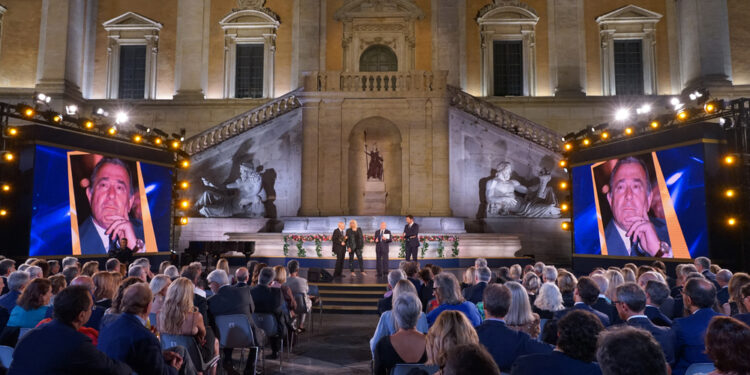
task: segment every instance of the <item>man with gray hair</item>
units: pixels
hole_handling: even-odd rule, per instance
[[[43,270],[38,266],[30,266],[26,271],[28,272],[31,280],[43,277]]]
[[[627,325],[650,332],[660,345],[663,351],[667,362],[671,365],[674,363],[675,357],[674,345],[668,328],[656,326],[651,321],[644,313],[647,299],[646,294],[636,283],[629,282],[620,285],[616,288],[615,293],[617,299],[615,306],[620,319],[626,322]]]
[[[663,311],[663,307],[666,301],[670,300],[669,292],[669,288],[666,283],[654,280],[648,280],[645,285],[646,301],[645,315],[655,324],[658,326],[667,327],[671,327],[673,321]],[[672,306],[674,306],[674,300],[672,300]]]
[[[277,359],[279,351],[281,347],[281,338],[287,335],[285,320],[282,310],[283,299],[280,288],[272,288],[269,286],[271,282],[275,277],[275,273],[271,267],[265,267],[259,272],[258,284],[250,290],[253,301],[255,305],[256,313],[263,314],[272,314],[277,320],[279,332],[266,332],[266,335],[270,338],[272,350],[272,354],[267,357],[269,359]]]
[[[544,266],[542,274],[543,282],[556,284],[556,280],[558,275],[557,269],[553,266]]]
[[[168,276],[172,281],[180,277],[179,272],[176,266],[175,265],[171,265],[167,267],[166,267],[164,271],[164,275]]]
[[[397,269],[389,272],[387,279],[388,279],[388,290],[385,294],[383,298],[378,301],[378,315],[382,315],[382,313],[386,311],[391,310],[392,306],[392,290],[398,282],[399,280],[407,278],[405,272],[401,269]]]
[[[696,267],[697,271],[704,275],[708,279],[714,282],[715,278],[715,274],[710,271],[711,264],[711,260],[709,258],[701,256],[694,259],[694,266]]]
[[[472,286],[465,288],[462,292],[464,299],[475,304],[476,304],[482,301],[484,291],[492,277],[492,273],[490,269],[486,266],[476,268],[475,273],[475,282]]]
[[[7,294],[8,290],[8,281],[7,279],[10,274],[15,271],[15,261],[7,258],[0,260],[0,275],[2,278],[4,285],[1,295]]]
[[[6,309],[10,313],[16,305],[18,298],[30,281],[30,275],[24,271],[13,271],[8,277],[7,283],[8,283],[9,292],[1,297],[0,298],[0,306]]]
[[[66,267],[70,266],[74,266],[78,268],[79,266],[79,262],[77,258],[70,256],[66,257],[62,260],[62,265],[63,271]]]
[[[79,270],[76,266],[68,266],[63,269],[62,273],[65,279],[67,284],[69,285],[76,276],[78,276]]]
[[[144,281],[145,282],[147,282],[147,278],[146,273],[140,265],[131,265],[131,266],[128,272],[128,277],[136,277]]]
[[[606,292],[609,286],[609,282],[605,276],[601,274],[595,274],[590,277],[599,288],[599,295],[595,303],[591,307],[605,314],[610,318],[610,323],[615,324],[618,320],[617,311],[610,300],[606,296]]]
[[[106,271],[111,272],[115,272],[119,273],[120,271],[121,264],[119,260],[115,258],[109,258],[105,264],[105,267]]]
[[[151,271],[151,267],[149,259],[144,257],[143,257],[136,259],[131,265],[131,267],[136,266],[136,265],[141,267],[145,272],[147,278],[149,279],[153,278],[153,274]]]
[[[727,303],[728,303],[729,299],[728,284],[733,275],[731,271],[727,269],[721,269],[718,273],[717,271],[715,278],[717,286],[717,299],[720,306],[722,306]]]
[[[484,258],[477,258],[475,261],[475,268],[487,267],[488,265],[488,263],[486,259]]]
[[[536,262],[533,266],[534,273],[541,279],[542,278],[542,274],[545,267],[545,264],[542,262]]]

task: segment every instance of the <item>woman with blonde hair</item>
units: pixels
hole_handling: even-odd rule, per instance
[[[632,268],[628,267],[624,268],[623,269],[623,276],[624,282],[637,282],[636,273],[634,272]]]
[[[152,305],[150,312],[157,315],[162,309],[168,288],[171,283],[171,279],[167,276],[162,274],[158,274],[150,281],[149,287],[151,291],[153,296],[153,300]]]
[[[575,276],[571,273],[565,270],[560,269],[558,274],[557,283],[558,286],[563,298],[563,305],[568,308],[574,306],[574,291],[577,284],[577,280]]]
[[[606,293],[605,291],[605,296],[611,301],[617,301],[616,294],[616,288],[620,285],[624,283],[624,278],[621,272],[615,269],[609,269],[604,274],[608,281],[608,287]]]
[[[214,353],[218,353],[218,341],[216,340],[212,343],[206,342],[206,328],[201,314],[193,304],[194,292],[194,284],[188,279],[184,277],[180,277],[171,283],[167,290],[163,305],[157,317],[157,327],[159,332],[168,334],[177,335],[193,336],[200,345],[210,350]]]
[[[84,265],[81,269],[81,275],[92,277],[95,273],[99,271],[99,263],[96,261],[89,261],[84,264]]]
[[[532,311],[527,292],[523,286],[516,282],[507,282],[503,284],[511,290],[511,303],[507,314],[504,319],[507,327],[516,331],[524,332],[535,338],[540,334],[540,316]]]
[[[464,271],[461,284],[460,285],[461,290],[462,290],[475,284],[475,278],[476,270],[475,266],[470,266]]]
[[[227,258],[221,258],[217,261],[216,268],[217,269],[219,269],[224,270],[230,279],[230,284],[235,284],[234,274],[230,272],[230,269]]]
[[[433,326],[429,329],[426,339],[427,365],[437,365],[442,369],[445,365],[447,355],[451,350],[457,346],[465,344],[479,344],[478,336],[470,321],[460,311],[443,311],[437,318]]]
[[[296,309],[297,305],[292,292],[290,288],[285,284],[287,279],[287,271],[285,266],[278,265],[273,267],[275,274],[274,280],[272,282],[269,286],[273,288],[280,288],[283,296],[288,308],[290,313],[293,318],[293,313]]]
[[[112,301],[117,291],[117,281],[111,273],[106,271],[99,271],[94,274],[92,278],[95,286],[94,299],[95,305],[107,309],[112,306]]]

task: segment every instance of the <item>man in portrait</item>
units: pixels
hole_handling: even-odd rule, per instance
[[[627,157],[617,161],[610,175],[609,188],[606,196],[612,212],[612,218],[606,226],[605,235],[608,255],[624,256],[674,257],[665,220],[649,215],[652,199],[651,181],[647,167],[643,161],[634,157]]]
[[[134,247],[133,251],[137,251],[144,247],[144,237],[143,226],[141,222],[130,217],[129,213],[135,200],[135,190],[132,183],[130,168],[120,159],[104,157],[100,160],[93,169],[86,192],[92,214],[79,225],[79,236],[82,254],[105,254],[118,248],[121,239],[127,240],[122,242]]]

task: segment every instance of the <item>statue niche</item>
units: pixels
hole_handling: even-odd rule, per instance
[[[518,181],[511,178],[512,172],[512,165],[508,162],[500,162],[497,167],[495,176],[486,183],[485,195],[487,205],[486,217],[520,216],[525,217],[546,217],[555,218],[560,217],[560,209],[557,205],[557,200],[552,188],[548,185],[551,179],[551,174],[544,169],[538,174],[539,183],[529,187],[524,186]],[[516,193],[524,195],[520,196]]]
[[[207,188],[196,202],[195,206],[199,213],[205,217],[265,217],[266,213],[264,204],[268,199],[262,183],[262,176],[255,169],[252,163],[242,163],[240,167],[240,176],[234,181],[222,186],[216,185],[205,178],[200,178]]]

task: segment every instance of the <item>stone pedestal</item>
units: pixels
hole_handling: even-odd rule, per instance
[[[365,183],[363,215],[384,215],[386,210],[386,198],[387,194],[385,188],[385,183],[382,181],[368,181]]]

